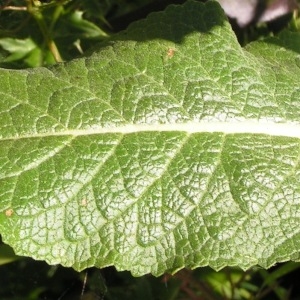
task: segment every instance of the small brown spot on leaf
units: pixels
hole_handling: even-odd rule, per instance
[[[169,48],[167,52],[167,56],[168,58],[172,58],[173,57],[175,53],[175,49],[171,48]]]
[[[87,206],[87,200],[86,199],[82,199],[81,204],[81,206]]]
[[[5,215],[8,217],[11,217],[13,213],[13,209],[9,209],[5,211]]]

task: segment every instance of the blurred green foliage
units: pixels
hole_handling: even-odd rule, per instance
[[[84,1],[78,0],[56,0],[48,1],[26,0],[2,0],[0,3],[0,67],[17,68],[35,67],[53,64],[57,62],[66,61],[81,55],[96,43],[108,37],[114,30],[107,19],[107,15],[112,19],[120,16],[136,9],[149,1],[145,0],[134,1],[110,0],[105,0],[101,1],[95,0]]]

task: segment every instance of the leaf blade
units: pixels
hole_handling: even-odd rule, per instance
[[[4,98],[0,108],[1,155],[0,201],[4,212],[11,209],[10,213],[0,215],[0,229],[6,242],[13,246],[16,253],[43,259],[52,264],[60,263],[80,270],[94,265],[100,267],[114,265],[120,270],[130,270],[135,276],[151,272],[158,276],[167,271],[173,272],[185,266],[190,267],[209,265],[216,269],[229,265],[238,265],[244,269],[256,264],[267,268],[276,262],[291,259],[297,260],[299,250],[297,216],[299,205],[299,124],[297,111],[299,90],[295,68],[278,67],[253,50],[242,50],[219,8],[215,3],[188,2],[182,6],[174,6],[131,27],[91,57],[45,69],[14,71],[1,70],[1,91]],[[288,53],[289,59],[294,59],[296,54]]]

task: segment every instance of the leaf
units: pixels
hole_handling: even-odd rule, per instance
[[[136,276],[151,272],[155,275],[178,270],[184,267],[194,268],[208,265],[216,269],[236,265],[244,269],[257,265],[267,268],[277,262],[299,259],[300,242],[299,237],[300,180],[299,155],[300,140],[299,113],[300,102],[299,69],[299,53],[295,51],[300,41],[299,34],[287,35],[285,40],[276,39],[255,43],[242,50],[219,5],[213,2],[201,3],[190,1],[181,6],[169,6],[164,12],[152,14],[109,41],[93,56],[48,68],[16,71],[2,69],[0,73],[1,98],[0,111],[0,200],[1,206],[0,229],[4,242],[12,246],[18,255],[25,255],[54,264],[60,264],[80,270],[92,266],[102,267],[113,265],[119,270],[129,270]]]
[[[60,30],[55,31],[55,38],[72,38],[77,37],[81,38],[102,39],[108,36],[104,31],[93,23],[83,18],[83,12],[78,10],[71,13],[65,13],[59,22],[61,22],[61,26],[57,26]]]
[[[43,49],[45,45],[39,45],[34,42],[31,38],[22,39],[8,38],[0,38],[0,46],[5,50],[11,53],[1,60],[0,63],[1,66],[10,67],[14,66],[19,69],[21,65],[28,67],[35,67],[40,66],[46,64],[54,64],[55,62],[53,55],[49,50]],[[13,62],[18,62],[18,64],[13,64]],[[23,62],[20,61],[23,60]]]
[[[5,62],[9,62],[18,60],[23,58],[33,51],[37,46],[31,38],[22,39],[10,38],[1,38],[0,41],[0,46],[5,50],[11,53],[4,61]]]

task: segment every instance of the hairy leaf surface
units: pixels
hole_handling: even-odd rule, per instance
[[[300,240],[300,169],[299,165],[300,129],[299,117],[300,101],[300,75],[299,34],[286,33],[285,37],[251,44],[245,50],[240,47],[219,5],[212,2],[204,4],[191,1],[181,6],[170,6],[164,12],[152,14],[107,42],[92,56],[52,67],[17,71],[0,69],[0,202],[1,206],[0,229],[3,239],[15,249],[16,253],[81,270],[87,267],[115,265],[118,270],[130,270],[135,276],[151,272],[156,275],[186,267],[210,266],[217,269],[230,265],[237,265],[245,269],[257,264],[265,268],[284,260],[299,260]]]

